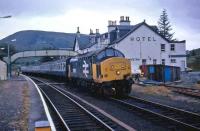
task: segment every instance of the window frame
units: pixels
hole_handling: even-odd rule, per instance
[[[170,51],[175,51],[175,44],[170,44]]]
[[[166,50],[166,45],[165,44],[161,44],[161,52],[165,52]]]
[[[165,65],[166,61],[165,59],[162,59],[161,62],[162,65]]]
[[[147,59],[142,59],[142,65],[146,65],[147,63]]]
[[[153,59],[153,65],[156,65],[157,63],[157,59]]]
[[[170,62],[172,63],[176,63],[176,59],[171,59]]]

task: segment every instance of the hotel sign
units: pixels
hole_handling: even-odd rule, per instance
[[[150,42],[151,41],[155,41],[157,40],[153,37],[131,37],[130,40],[133,41],[143,42],[146,41]]]

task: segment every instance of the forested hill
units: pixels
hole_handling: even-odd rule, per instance
[[[187,63],[188,67],[192,68],[194,71],[200,71],[200,48],[196,49],[189,51],[187,59]]]

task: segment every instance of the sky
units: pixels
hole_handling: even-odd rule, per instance
[[[147,24],[152,25],[157,25],[158,20],[161,13],[163,9],[167,9],[168,16],[172,26],[173,30],[172,32],[175,32],[174,38],[181,40],[186,40],[186,49],[189,50],[197,48],[200,48],[200,0],[105,0],[107,1],[99,0],[0,0],[0,16],[12,15],[12,17],[7,19],[0,19],[0,39],[1,39],[18,31],[25,30],[37,30],[50,31],[70,33],[75,33],[79,25],[81,34],[82,33],[88,34],[90,29],[99,29],[101,34],[107,31],[108,20],[115,20],[119,21],[120,16],[129,16],[132,24],[136,24],[145,20]]]

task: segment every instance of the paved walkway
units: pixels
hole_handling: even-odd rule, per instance
[[[0,130],[27,130],[34,131],[34,127],[35,121],[42,120],[47,120],[43,107],[43,106],[38,93],[36,89],[32,83],[26,80],[21,76],[18,77],[14,76],[11,80],[7,81],[0,81]]]

